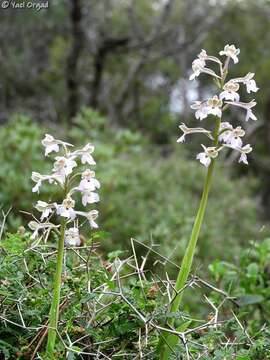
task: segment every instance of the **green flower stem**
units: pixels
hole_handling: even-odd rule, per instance
[[[49,324],[48,337],[46,351],[46,359],[54,359],[54,351],[55,343],[57,332],[57,328],[59,316],[59,311],[60,295],[62,275],[63,258],[64,254],[64,238],[66,225],[66,221],[63,217],[61,221],[61,226],[60,235],[58,243],[57,259],[55,279],[54,280],[54,284],[53,297],[49,317]]]
[[[184,288],[186,282],[189,275],[192,264],[197,242],[201,227],[203,221],[208,199],[208,197],[211,185],[213,172],[215,163],[215,159],[212,159],[207,171],[203,192],[198,211],[196,216],[191,235],[188,246],[186,250],[176,282],[175,289],[178,292]],[[167,360],[172,350],[177,343],[178,337],[172,334],[163,332],[161,335],[159,344],[158,349],[160,356],[160,360]],[[171,303],[170,312],[177,312],[179,308],[182,298],[182,291],[176,295]],[[221,120],[218,117],[214,131],[214,139],[213,146],[217,146],[218,142],[218,137],[220,125]],[[168,325],[173,325],[173,318],[168,321]]]

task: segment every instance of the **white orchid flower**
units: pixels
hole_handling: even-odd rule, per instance
[[[246,87],[248,93],[253,92],[257,92],[259,89],[256,84],[255,80],[253,78],[255,74],[249,72],[245,77],[241,77],[230,80],[232,82],[239,83],[243,83]]]
[[[190,75],[189,80],[193,80],[197,77],[202,73],[206,73],[214,77],[219,78],[220,78],[214,71],[204,66],[206,65],[205,61],[201,58],[196,58],[192,63],[192,67],[193,73]]]
[[[197,133],[201,133],[206,135],[211,139],[213,140],[213,138],[211,134],[211,131],[209,131],[203,128],[188,128],[183,122],[179,127],[183,134],[177,141],[178,142],[183,143],[185,140],[185,136],[189,134]]]
[[[220,129],[218,139],[220,141],[222,141],[226,143],[228,139],[229,135],[229,133],[233,130],[233,126],[228,122],[221,122],[220,125]]]
[[[99,196],[98,194],[94,192],[89,189],[83,189],[82,191],[81,189],[82,199],[82,203],[85,207],[87,204],[91,204],[94,203],[99,202]]]
[[[52,135],[46,134],[45,133],[45,137],[41,142],[42,144],[45,148],[45,156],[54,151],[54,152],[58,152],[60,148],[59,145],[61,145],[65,147],[69,146],[73,146],[73,145],[63,141],[55,139]]]
[[[220,129],[220,133],[219,138],[218,136],[219,141],[223,141],[224,143],[232,146],[238,148],[242,146],[242,141],[241,137],[245,136],[245,132],[239,125],[235,128],[233,128],[231,124],[227,122],[223,123],[221,123]]]
[[[248,121],[249,119],[249,118],[255,121],[257,120],[257,118],[254,114],[251,109],[252,108],[257,104],[254,99],[248,103],[240,102],[232,102],[228,101],[225,103],[232,105],[239,107],[240,107],[246,110],[246,115],[245,120]]]
[[[92,210],[88,212],[85,212],[77,211],[76,214],[87,218],[87,220],[88,220],[91,227],[92,228],[98,228],[98,226],[96,222],[95,221],[98,216],[98,211],[96,210]]]
[[[238,83],[233,81],[228,81],[223,87],[224,92],[221,92],[220,96],[219,96],[221,100],[225,99],[226,100],[236,101],[238,102],[240,97],[238,93],[237,92],[239,89],[239,85]]]
[[[55,228],[57,228],[61,225],[55,225],[51,223],[48,222],[44,223],[40,223],[36,221],[30,221],[28,224],[29,228],[34,231],[32,235],[31,234],[31,239],[35,239],[38,235],[40,230],[50,229]]]
[[[228,44],[223,48],[225,49],[221,51],[218,53],[222,56],[224,55],[230,58],[234,61],[234,64],[238,63],[239,59],[238,58],[239,52],[240,54],[240,49],[238,49],[234,46],[236,45],[228,45]]]
[[[77,166],[77,164],[73,157],[69,157],[67,158],[62,156],[54,158],[56,159],[56,160],[54,164],[53,170],[55,174],[59,175],[64,181],[66,177],[72,173],[73,169],[73,168]]]
[[[207,102],[205,101],[194,101],[194,102],[190,107],[195,110],[196,110],[195,115],[196,119],[202,120],[208,116],[208,109]]]
[[[36,192],[39,193],[39,189],[42,184],[43,181],[47,181],[50,183],[58,183],[62,185],[63,184],[63,180],[60,176],[56,174],[48,175],[43,175],[37,172],[32,172],[31,179],[37,184],[32,188],[32,192]]]
[[[61,205],[55,204],[57,214],[61,216],[69,219],[74,220],[76,216],[76,213],[74,209],[75,205],[75,201],[69,196],[66,196],[68,197],[64,199]]]
[[[214,95],[212,98],[208,99],[207,104],[207,110],[208,114],[211,114],[220,117],[222,116],[222,109],[221,111],[222,104],[222,100],[219,99],[217,95]]]
[[[91,155],[94,151],[95,148],[93,144],[87,143],[82,149],[74,151],[74,152],[69,155],[74,156],[76,157],[80,155],[82,164],[86,164],[87,163],[90,165],[95,165],[96,163]]]
[[[241,155],[239,159],[239,163],[242,162],[248,165],[247,155],[245,155],[251,152],[252,152],[252,146],[251,148],[250,144],[247,144],[239,150],[241,153]]]
[[[52,213],[55,206],[53,205],[55,204],[50,204],[44,201],[38,200],[37,205],[36,203],[35,207],[38,211],[42,213],[40,219],[42,221],[46,218]]]
[[[246,144],[245,146],[237,146],[227,145],[227,144],[223,146],[225,146],[230,148],[234,150],[236,150],[240,152],[240,157],[238,162],[240,163],[242,162],[248,165],[247,154],[251,152],[252,152],[252,148],[250,144]]]
[[[79,246],[81,245],[81,241],[79,231],[80,230],[76,227],[71,227],[73,228],[66,229],[65,232],[65,244],[68,246]]]
[[[218,63],[220,65],[222,64],[220,60],[216,57],[207,55],[207,52],[203,49],[202,49],[198,56],[198,58],[204,61],[212,61]]]
[[[196,159],[198,159],[204,166],[208,167],[210,164],[212,159],[216,158],[218,155],[218,149],[215,147],[205,147],[202,143],[201,147],[202,146],[204,150],[205,151],[198,154],[197,153]]]
[[[95,177],[95,172],[89,169],[86,169],[82,174],[82,179],[79,185],[78,189],[81,191],[83,191],[87,189],[93,191],[100,188],[100,183]]]

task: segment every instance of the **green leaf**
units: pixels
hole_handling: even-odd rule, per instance
[[[248,265],[247,270],[247,276],[252,278],[256,278],[259,272],[259,267],[257,263],[252,263]]]
[[[245,306],[255,304],[262,303],[264,301],[264,297],[261,295],[256,295],[249,294],[242,296],[238,297],[238,300],[239,306]]]

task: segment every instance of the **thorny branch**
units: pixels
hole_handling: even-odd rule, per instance
[[[176,293],[173,282],[165,270],[165,264],[175,265],[174,263],[156,251],[154,244],[147,246],[132,238],[131,242],[132,256],[122,260],[117,257],[112,264],[106,264],[108,270],[107,281],[95,288],[86,281],[85,287],[89,294],[93,295],[86,304],[85,312],[72,321],[76,324],[80,317],[85,316],[89,325],[93,327],[100,327],[108,325],[111,320],[103,317],[104,311],[114,303],[119,301],[125,303],[130,309],[131,313],[141,321],[142,325],[138,330],[137,353],[128,354],[116,348],[117,338],[108,339],[94,343],[86,332],[75,339],[65,330],[58,330],[58,337],[66,349],[67,355],[71,352],[76,353],[81,356],[90,356],[95,359],[115,359],[131,355],[135,359],[150,359],[154,349],[149,348],[149,336],[155,332],[159,334],[163,331],[176,335],[182,345],[187,360],[194,359],[189,346],[197,346],[200,350],[197,359],[209,353],[207,346],[195,341],[191,334],[205,332],[209,329],[215,329],[228,321],[219,315],[225,302],[230,302],[237,306],[236,301],[230,295],[197,276],[192,276],[181,291],[185,291],[189,288],[192,292],[199,287],[204,291],[204,299],[210,308],[207,320],[201,319],[194,319],[185,313],[173,314],[184,322],[189,321],[194,325],[181,332],[166,323],[160,317],[160,309],[156,308],[151,313],[145,313],[139,309],[126,291],[125,283],[131,278],[137,278],[144,301],[148,301],[149,296],[160,294],[166,301],[163,308],[167,310]],[[38,353],[44,344],[48,328],[48,321],[46,320],[38,326],[28,326],[23,316],[23,298],[13,299],[15,306],[11,312],[17,311],[20,323],[13,321],[14,317],[8,312],[7,299],[3,298],[0,310],[0,322],[5,326],[12,325],[33,333],[32,341],[28,342],[31,350],[31,359],[41,358]],[[71,255],[76,258],[77,267],[90,273],[92,257],[98,257],[96,250],[98,244],[87,246],[65,249],[65,256]],[[55,254],[51,245],[38,245],[28,248],[27,253],[32,252],[39,255],[46,264]],[[156,265],[162,268],[164,276],[153,275],[145,266],[150,255],[156,258]],[[27,286],[42,286],[39,275],[30,272],[25,258],[23,262],[28,279],[33,283]],[[232,316],[229,320],[235,323],[247,338],[247,343],[252,345],[252,340],[243,325],[231,309]],[[63,300],[60,308],[61,312],[65,311],[66,306],[71,300],[73,294],[69,293]],[[216,304],[208,292],[218,293],[221,297],[220,303]],[[143,282],[147,280],[153,284],[150,293],[146,293]],[[101,348],[106,344],[112,344],[111,353],[104,353]],[[139,257],[137,253],[138,246],[146,249],[146,255]],[[237,342],[227,340],[225,347],[238,346]],[[117,290],[113,291],[108,287],[108,282],[114,282]],[[67,269],[65,269],[65,277],[67,274]],[[65,324],[63,320],[62,329]]]

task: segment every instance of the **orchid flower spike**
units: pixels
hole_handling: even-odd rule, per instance
[[[99,202],[99,196],[96,191],[100,188],[100,183],[95,177],[95,173],[91,168],[87,168],[82,171],[74,171],[79,167],[76,161],[78,157],[82,164],[94,165],[96,164],[91,154],[94,152],[94,146],[88,142],[82,149],[71,152],[66,148],[74,146],[72,144],[59,140],[55,139],[52,135],[46,134],[41,144],[45,147],[45,154],[46,156],[52,152],[62,152],[55,159],[52,170],[50,174],[43,175],[37,172],[33,172],[31,177],[35,184],[32,191],[38,193],[43,182],[47,181],[51,184],[56,184],[60,185],[63,192],[63,200],[58,204],[55,202],[49,203],[42,200],[38,200],[34,208],[41,213],[40,220],[43,221],[46,219],[46,223],[30,222],[30,228],[34,231],[33,238],[37,236],[39,231],[46,230],[52,226],[48,221],[55,214],[60,216],[66,218],[65,224],[76,218],[77,214],[80,214],[88,219],[89,223],[92,228],[97,228],[98,226],[95,221],[98,215],[98,210],[93,210],[82,212],[76,211],[75,207],[76,203],[72,196],[77,192],[80,192],[82,197],[82,203],[84,206]],[[78,236],[78,221],[75,226],[66,230],[65,237],[65,243],[72,246],[79,243]],[[79,176],[81,177],[77,186],[73,183]]]
[[[240,157],[239,162],[248,163],[247,158],[247,154],[252,151],[252,147],[248,144],[243,146],[243,138],[245,135],[245,130],[240,126],[233,127],[228,121],[221,121],[223,114],[228,107],[230,105],[242,108],[246,110],[245,121],[258,119],[252,111],[256,104],[255,100],[245,103],[240,100],[239,89],[241,84],[245,84],[247,93],[253,92],[257,92],[258,88],[254,79],[254,73],[249,72],[243,77],[237,77],[225,82],[228,71],[228,65],[231,58],[235,64],[239,61],[238,56],[241,50],[232,45],[227,45],[218,54],[227,57],[224,62],[214,56],[209,56],[203,48],[192,64],[192,68],[193,72],[190,77],[191,81],[202,73],[206,73],[213,77],[216,84],[221,90],[220,94],[201,101],[194,101],[190,108],[195,109],[195,115],[196,119],[201,120],[206,119],[209,115],[213,115],[217,117],[215,130],[213,131],[200,127],[189,128],[186,124],[182,123],[179,127],[183,133],[176,141],[180,143],[185,142],[186,136],[196,133],[201,133],[207,135],[209,139],[213,140],[211,146],[202,145],[204,151],[199,153],[196,158],[205,166],[208,167],[213,159],[217,157],[219,152],[226,147],[240,152]],[[220,76],[217,76],[213,70],[207,67],[209,63],[214,63],[219,64]]]

